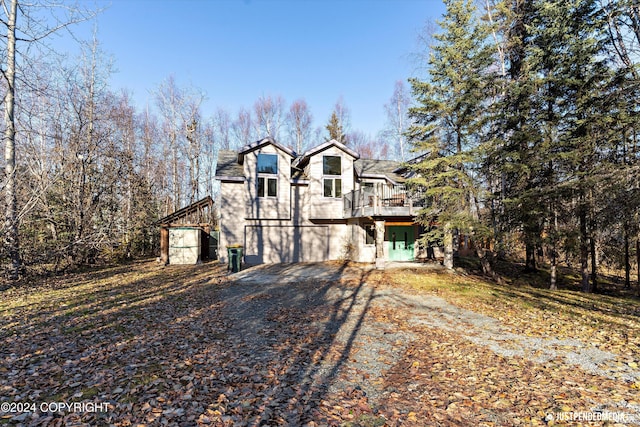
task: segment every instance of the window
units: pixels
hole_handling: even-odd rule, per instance
[[[375,226],[372,224],[367,224],[364,226],[365,230],[365,244],[368,245],[374,245],[375,243]]]
[[[342,184],[340,176],[342,172],[341,163],[341,156],[323,156],[323,175],[335,176],[335,178],[325,177],[323,183],[323,190],[324,197],[338,198],[342,196]]]
[[[270,177],[270,175],[277,175],[278,171],[278,158],[276,154],[258,154],[257,161],[257,171],[259,175],[257,183],[258,185],[258,197],[277,197],[278,180],[274,177]],[[261,175],[268,175],[266,176],[259,176]]]
[[[277,179],[275,178],[258,177],[258,197],[265,197],[265,188],[266,190],[266,197],[277,197]]]
[[[331,175],[340,176],[342,172],[341,165],[341,156],[323,156],[323,175]]]
[[[258,154],[257,163],[258,174],[278,174],[278,169],[277,154]]]
[[[337,178],[332,178],[328,179],[324,179],[324,197],[338,198],[342,196],[341,187],[341,179]]]

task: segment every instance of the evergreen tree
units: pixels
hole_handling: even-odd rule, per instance
[[[342,125],[335,110],[333,111],[328,123],[325,128],[328,132],[328,137],[326,141],[335,140],[342,143],[346,143],[346,136],[343,129]]]
[[[421,211],[418,220],[426,229],[435,228],[421,238],[428,241],[442,240],[445,250],[445,267],[453,268],[454,235],[456,230],[467,233],[478,230],[478,186],[474,179],[474,166],[485,116],[488,68],[491,63],[491,51],[485,43],[486,27],[479,23],[475,15],[476,10],[471,0],[445,0],[447,10],[441,23],[442,33],[435,36],[436,43],[432,48],[429,60],[428,79],[423,81],[416,79],[410,80],[417,106],[410,109],[409,113],[414,123],[407,132],[415,151],[426,153],[420,162],[410,165],[419,177],[410,180],[410,184],[422,188],[431,202],[429,207]]]

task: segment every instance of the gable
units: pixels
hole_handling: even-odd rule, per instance
[[[266,146],[270,145],[289,156],[292,158],[296,158],[296,154],[293,150],[278,143],[270,137],[266,137],[261,140],[254,142],[243,147],[238,154],[238,163],[243,164],[245,156],[250,153],[256,150],[259,150]]]
[[[313,157],[328,150],[334,153],[338,150],[353,160],[359,159],[359,154],[345,145],[335,140],[330,140],[311,149],[306,152],[295,160],[293,166],[297,168],[304,168],[308,163],[311,157]]]

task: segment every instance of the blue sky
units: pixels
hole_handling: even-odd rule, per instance
[[[207,99],[203,107],[204,116],[209,117],[216,107],[227,108],[234,117],[241,106],[250,108],[259,96],[282,96],[288,104],[299,98],[305,98],[312,112],[315,126],[325,125],[338,98],[342,97],[351,114],[352,128],[373,135],[383,128],[385,120],[384,105],[392,95],[395,81],[418,75],[416,62],[412,58],[419,48],[417,38],[427,21],[439,20],[445,8],[440,0],[244,0],[113,0],[97,18],[98,39],[104,52],[113,58],[117,72],[112,75],[111,86],[113,90],[128,89],[139,107],[152,102],[151,92],[172,74],[179,86],[193,86],[206,93]],[[92,25],[79,29],[81,35]]]

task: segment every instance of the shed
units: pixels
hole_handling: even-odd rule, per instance
[[[215,227],[215,220],[213,210],[214,203],[212,197],[208,196],[203,199],[182,208],[159,220],[155,224],[160,227],[160,260],[165,264],[194,264],[209,259],[217,259],[217,232],[213,231]]]

